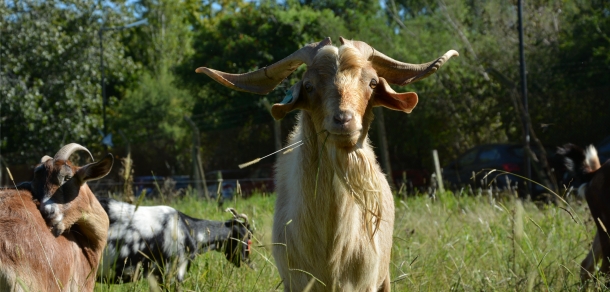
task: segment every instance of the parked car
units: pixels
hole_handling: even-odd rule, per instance
[[[505,175],[497,176],[500,172],[492,173],[482,182],[486,174],[493,169],[501,170],[522,176],[524,175],[523,164],[525,154],[522,145],[514,144],[487,144],[474,147],[470,149],[453,161],[443,167],[443,179],[450,187],[457,188],[468,184],[474,187],[478,187],[482,186],[496,178],[495,185],[499,188],[506,188],[510,182],[511,187],[524,180],[514,175]],[[551,147],[546,147],[547,157],[550,167],[554,169],[556,177],[561,177],[563,173],[563,165],[556,156],[556,150]],[[537,194],[545,190],[537,184],[533,184],[533,192]],[[533,181],[539,181],[536,177],[535,172],[532,170]],[[536,147],[531,148],[536,152]]]

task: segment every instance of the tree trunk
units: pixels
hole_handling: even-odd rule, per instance
[[[381,161],[382,167],[385,173],[386,173],[386,177],[391,187],[395,187],[392,176],[392,170],[390,161],[388,148],[387,139],[385,128],[383,108],[377,106],[374,110],[376,127],[377,127],[379,141],[380,145],[379,146],[381,157]]]
[[[277,151],[281,149],[282,148],[281,135],[281,121],[275,120],[274,121],[274,134],[275,150]],[[268,100],[265,97],[262,101],[266,109],[271,113],[271,105]]]
[[[184,116],[185,121],[191,126],[193,133],[192,164],[193,162],[193,180],[195,184],[198,194],[204,193],[206,199],[210,199],[205,178],[205,173],[203,168],[201,159],[200,154],[200,133],[195,123],[188,117]]]

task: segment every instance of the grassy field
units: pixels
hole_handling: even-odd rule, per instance
[[[392,290],[398,291],[583,291],[579,278],[579,264],[588,251],[595,231],[585,201],[572,200],[568,205],[542,205],[514,200],[509,196],[465,196],[446,193],[434,199],[424,195],[402,199],[396,198],[396,215],[393,252],[391,265]],[[256,195],[248,199],[239,199],[226,203],[220,208],[215,204],[188,195],[180,199],[144,201],[143,205],[166,204],[195,217],[220,220],[230,219],[230,215],[222,210],[227,207],[233,207],[249,216],[254,232],[252,261],[255,269],[245,267],[237,268],[228,262],[221,253],[211,252],[198,256],[184,282],[169,289],[188,291],[281,291],[280,281],[270,250],[273,209],[275,196]],[[98,284],[95,291],[141,291],[150,289],[147,279],[134,283],[118,285]],[[589,288],[602,286],[598,283],[590,283]]]

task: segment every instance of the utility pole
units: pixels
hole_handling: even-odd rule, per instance
[[[523,115],[529,115],[528,105],[527,90],[527,84],[526,67],[524,53],[523,19],[523,0],[518,0],[518,5],[519,36],[520,69],[521,81],[521,87],[522,101],[524,110]],[[525,117],[522,117],[522,121],[524,130],[524,149],[530,148],[530,133],[529,126]],[[527,179],[531,179],[531,168],[529,155],[524,155],[524,164],[525,176]],[[528,181],[526,181],[526,190],[528,194],[531,194],[531,183]]]
[[[107,132],[106,123],[106,108],[105,110],[106,104],[105,79],[105,74],[103,58],[103,34],[104,28],[102,25],[102,27],[98,32],[100,43],[100,62],[101,78],[102,100],[102,105],[103,125],[103,129],[102,138],[106,137]],[[106,152],[108,147],[105,143],[104,146]]]

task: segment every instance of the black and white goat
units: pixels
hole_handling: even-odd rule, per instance
[[[250,253],[251,241],[251,231],[246,215],[237,213],[233,208],[226,209],[233,214],[234,218],[223,222],[192,218],[168,206],[137,206],[107,198],[97,198],[107,213],[110,221],[106,250],[98,271],[98,281],[106,282],[129,281],[136,281],[141,267],[145,275],[152,273],[160,280],[164,281],[164,276],[170,278],[176,277],[178,281],[183,281],[191,263],[197,254],[212,250],[224,252],[227,259],[239,268],[241,261],[248,262]]]

